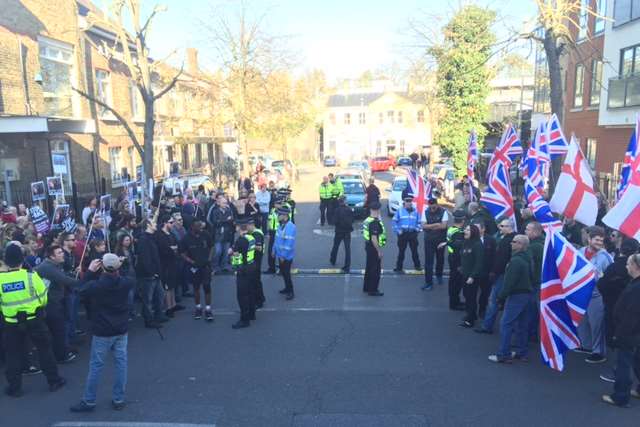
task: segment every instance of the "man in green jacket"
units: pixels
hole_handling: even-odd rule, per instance
[[[512,257],[506,268],[503,288],[498,297],[499,301],[504,301],[504,310],[501,322],[501,340],[500,349],[497,354],[488,356],[490,361],[498,363],[511,363],[512,359],[521,360],[527,360],[528,341],[527,326],[527,314],[531,298],[532,287],[531,278],[532,274],[531,267],[531,257],[528,252],[529,240],[526,235],[516,235],[511,242],[512,250]],[[515,352],[511,352],[511,339],[515,332]]]
[[[545,239],[544,230],[540,223],[535,221],[530,221],[525,228],[525,233],[530,242],[528,251],[532,260],[532,297],[530,301],[530,308],[528,314],[528,335],[531,340],[538,340],[539,312],[539,307],[542,265]]]

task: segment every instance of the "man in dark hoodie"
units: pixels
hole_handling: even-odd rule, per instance
[[[510,363],[513,359],[520,360],[527,360],[528,343],[527,324],[527,314],[532,292],[531,277],[531,258],[528,252],[529,240],[526,235],[516,235],[511,242],[512,250],[512,257],[506,267],[503,288],[498,297],[499,301],[504,301],[504,311],[501,322],[501,344],[498,353],[487,357],[490,361],[498,363]],[[511,339],[515,332],[515,356],[511,350]]]
[[[164,313],[164,291],[160,280],[161,270],[161,265],[158,247],[154,234],[156,231],[156,225],[153,220],[147,219],[142,222],[142,228],[144,231],[141,235],[136,244],[137,259],[136,272],[142,287],[143,316],[146,328],[156,328],[160,327],[162,323],[169,319]]]
[[[91,330],[93,334],[87,381],[82,399],[79,403],[69,408],[73,412],[89,412],[95,410],[97,389],[107,353],[113,351],[115,366],[115,381],[112,394],[112,407],[117,410],[123,409],[125,405],[124,396],[127,379],[127,353],[129,308],[128,299],[130,290],[134,288],[136,282],[128,277],[119,276],[119,270],[122,264],[122,259],[115,254],[107,253],[102,258],[101,264],[103,271],[98,279],[87,282],[79,289],[80,295],[91,300],[93,311]]]
[[[525,226],[525,233],[530,242],[528,250],[532,260],[532,283],[533,293],[530,301],[528,326],[529,332],[529,338],[536,341],[538,337],[539,313],[539,304],[543,255],[545,238],[543,228],[539,222],[531,221]]]

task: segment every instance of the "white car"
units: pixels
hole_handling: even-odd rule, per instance
[[[389,194],[387,208],[387,212],[389,216],[393,216],[402,203],[402,194],[403,190],[407,187],[408,181],[406,177],[395,177],[393,181],[392,186],[385,190],[391,194]]]

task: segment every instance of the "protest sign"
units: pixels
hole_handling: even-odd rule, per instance
[[[44,181],[38,181],[36,182],[32,182],[31,185],[32,200],[35,202],[46,199],[46,193]]]
[[[56,176],[52,177],[47,177],[47,182],[48,194],[51,196],[64,196],[64,191],[62,183],[62,180],[60,176]]]
[[[40,233],[45,234],[49,231],[50,227],[50,223],[49,219],[47,215],[42,208],[38,205],[33,205],[29,210],[29,216],[31,220],[34,225],[37,232]]]

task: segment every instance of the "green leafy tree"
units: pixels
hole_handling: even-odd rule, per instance
[[[430,48],[429,53],[437,61],[437,86],[436,97],[438,102],[442,107],[435,143],[440,146],[445,154],[452,156],[457,173],[461,175],[465,173],[468,147],[468,138],[470,130],[475,129],[478,135],[479,146],[486,132],[482,124],[486,117],[487,111],[486,98],[489,92],[489,82],[492,73],[488,64],[496,38],[490,29],[496,17],[495,12],[478,6],[469,5],[462,8],[457,12],[443,29],[444,37],[442,42]]]

